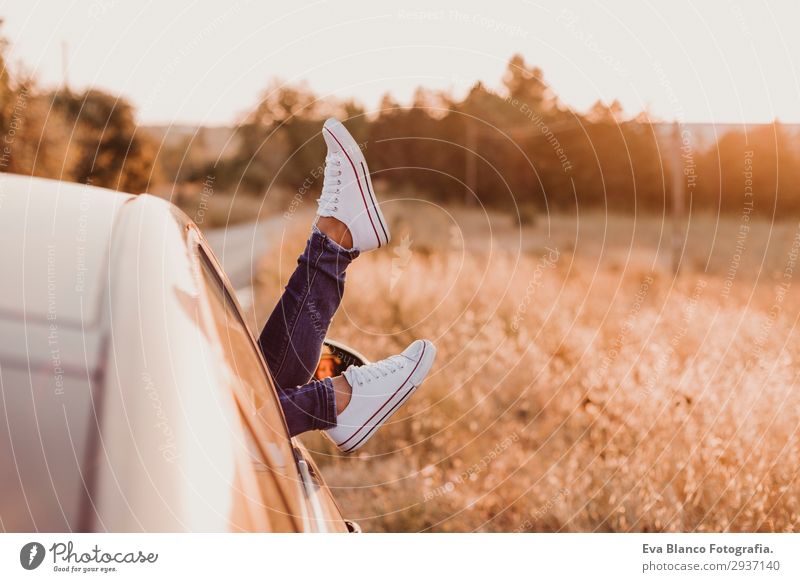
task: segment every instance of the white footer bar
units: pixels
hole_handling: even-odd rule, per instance
[[[0,534],[0,580],[178,580],[278,580],[373,581],[476,580],[555,580],[562,579],[607,580],[800,580],[800,537],[790,534],[373,534],[351,535],[197,534]]]

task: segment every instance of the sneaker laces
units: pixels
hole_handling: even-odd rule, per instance
[[[347,371],[354,381],[359,383],[370,382],[374,379],[378,380],[396,372],[401,369],[404,368],[408,359],[401,355],[396,355],[377,362],[361,366],[351,366]]]
[[[325,162],[324,177],[321,195],[317,200],[319,207],[320,214],[327,214],[337,212],[342,182],[341,157],[335,153],[326,155]]]

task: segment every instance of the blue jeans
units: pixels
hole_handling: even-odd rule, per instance
[[[258,342],[277,387],[279,397],[291,436],[311,430],[325,429],[336,425],[336,409],[335,394],[331,378],[311,382],[317,368],[323,343],[332,318],[340,304],[344,289],[346,267],[360,254],[355,250],[345,250],[314,227],[305,247],[279,301],[261,332]]]

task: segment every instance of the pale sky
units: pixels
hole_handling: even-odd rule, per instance
[[[771,2],[764,0],[573,1],[409,1],[395,2],[235,0],[208,2],[101,0],[0,0],[0,15],[5,18],[4,32],[12,42],[12,58],[25,63],[43,85],[57,85],[62,79],[62,45],[67,46],[69,83],[74,90],[93,86],[127,97],[137,108],[142,123],[228,124],[254,105],[271,77],[307,81],[319,94],[356,98],[372,110],[387,91],[406,104],[417,85],[451,91],[459,97],[476,79],[498,88],[507,59],[517,51],[544,70],[546,80],[566,104],[582,112],[598,99],[618,99],[631,115],[646,108],[661,118],[698,122],[800,122],[800,3],[794,0]]]

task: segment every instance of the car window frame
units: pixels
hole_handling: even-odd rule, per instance
[[[195,231],[194,242],[199,269],[204,269],[203,262],[212,276],[224,295],[223,302],[227,303],[237,322],[245,331],[252,351],[259,362],[262,374],[272,392],[282,424],[283,431],[279,437],[284,438],[289,451],[289,457],[285,462],[292,463],[296,474],[296,483],[301,501],[301,515],[291,515],[299,531],[312,531],[311,525],[313,510],[301,466],[294,440],[290,435],[284,414],[280,404],[277,387],[260,349],[251,330],[241,313],[241,307],[236,297],[231,291],[220,264],[205,240],[199,233]],[[248,412],[251,403],[246,401],[248,396],[235,389],[231,391],[239,413],[243,429],[249,433],[262,458],[279,465],[270,451],[260,428],[256,425]],[[292,505],[286,499],[287,507]]]
[[[199,241],[197,245],[198,250],[198,254],[200,261],[205,260],[211,269],[211,273],[215,278],[225,296],[225,298],[230,304],[237,321],[246,332],[265,378],[276,401],[279,401],[278,391],[273,378],[255,339],[251,330],[244,319],[241,313],[241,308],[234,294],[230,292],[228,285],[224,278],[220,276],[221,268],[213,255],[206,246],[205,241]],[[287,440],[291,447],[291,438],[286,420],[282,410],[279,410]]]

